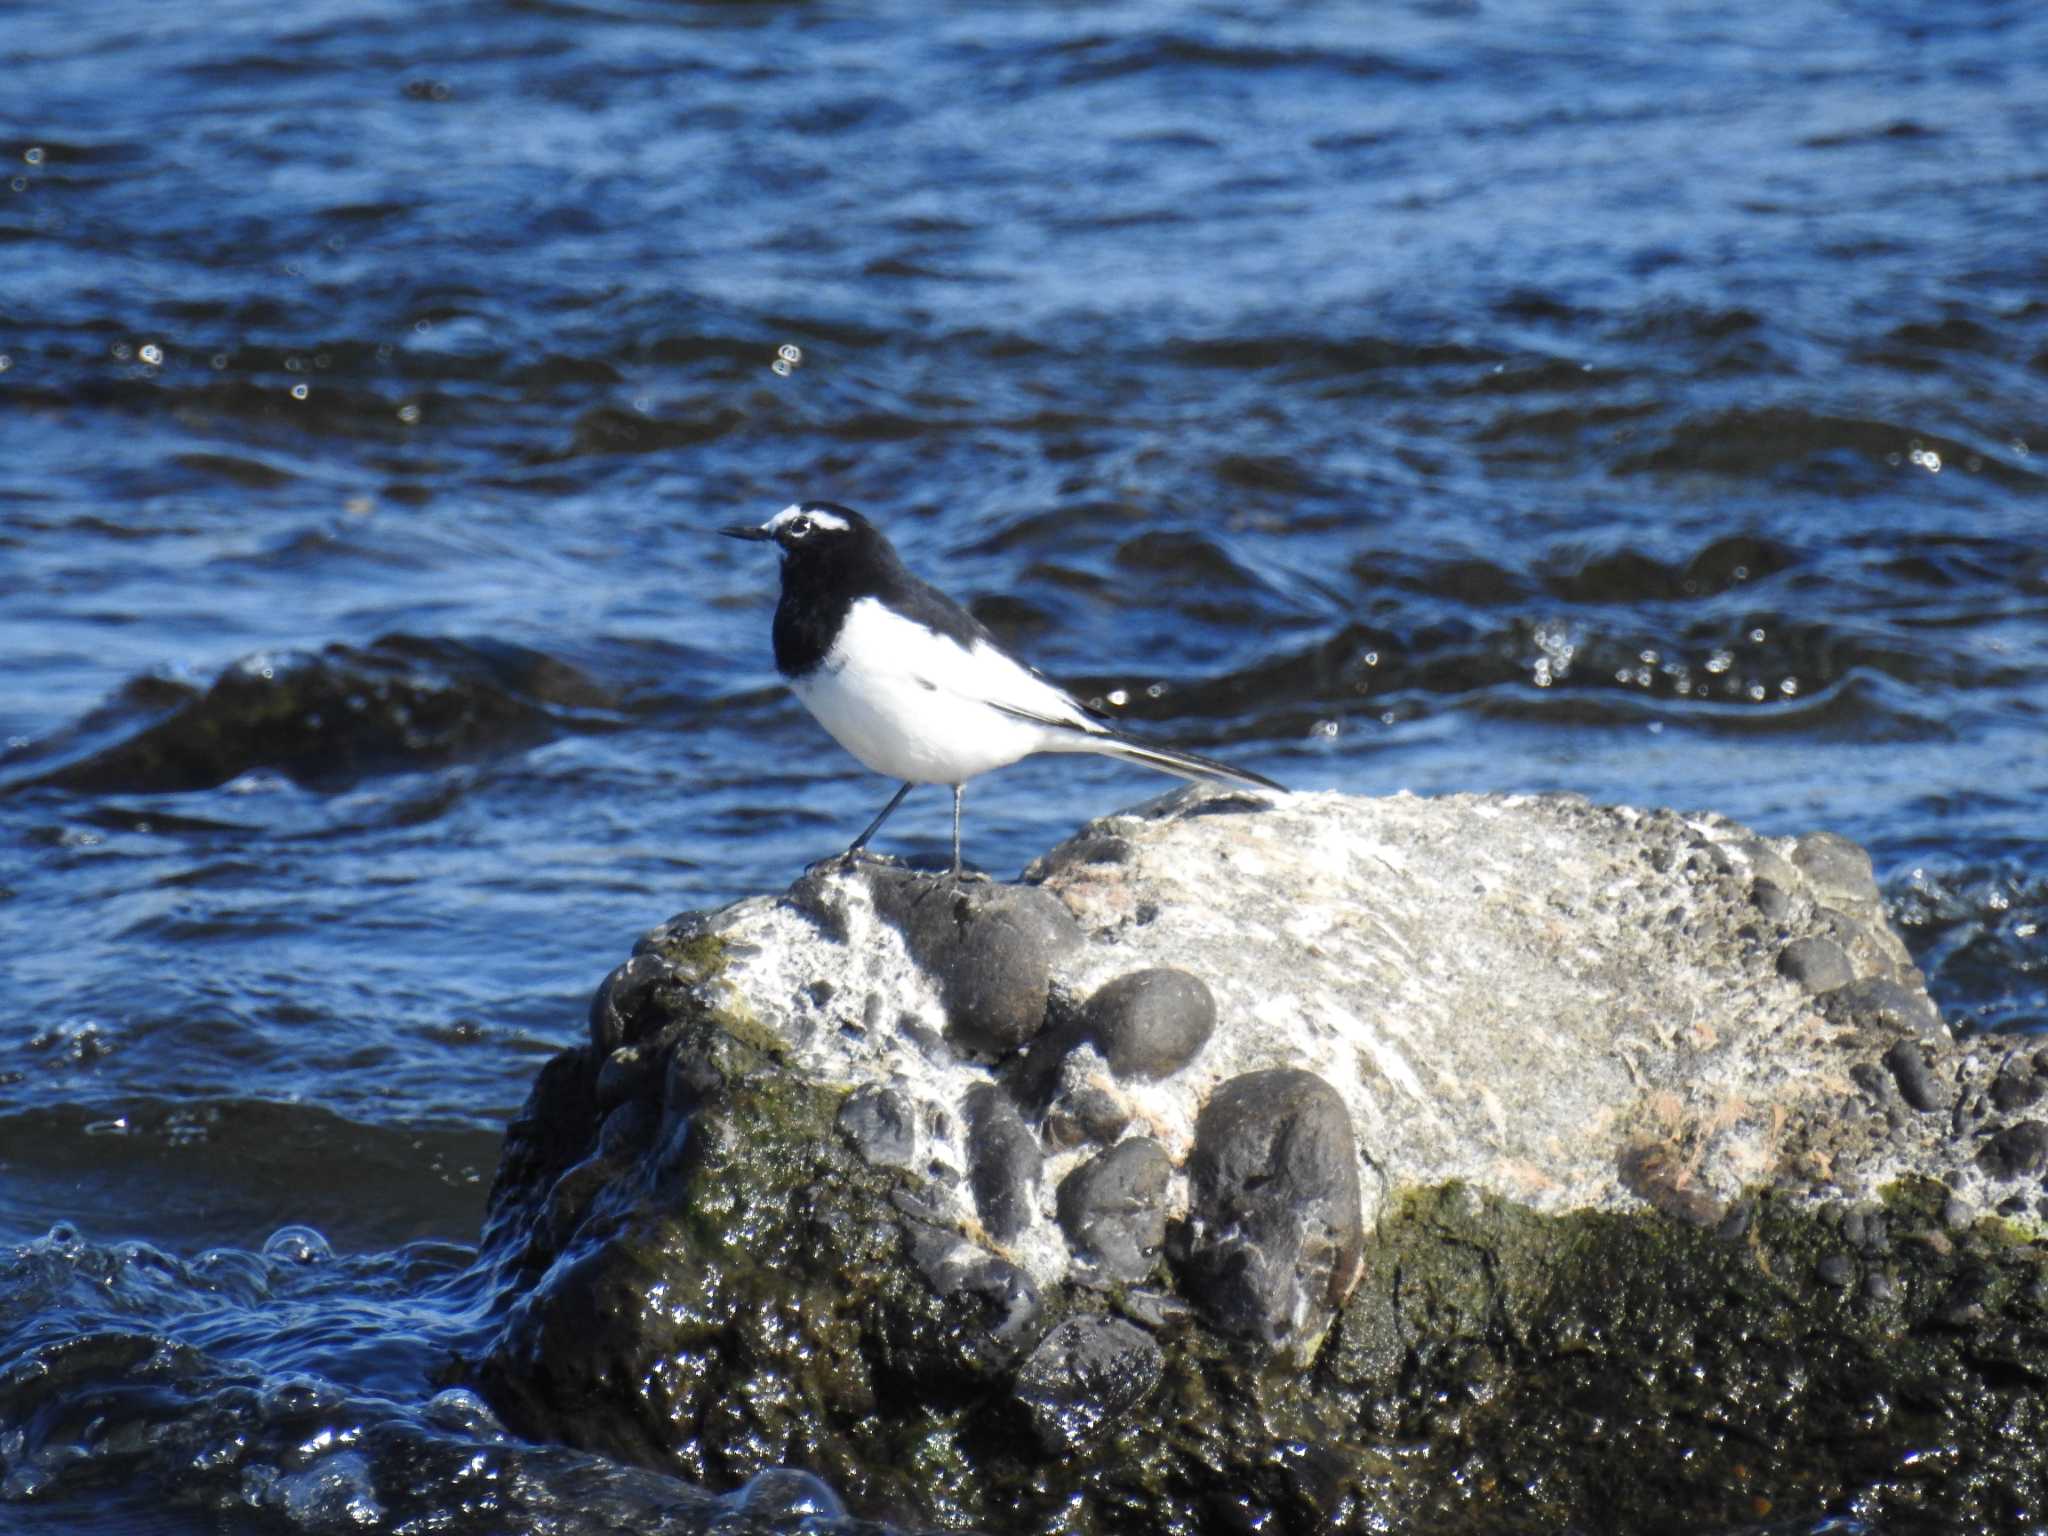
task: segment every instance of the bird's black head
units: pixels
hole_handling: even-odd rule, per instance
[[[833,503],[814,501],[788,506],[760,526],[740,525],[719,529],[722,534],[742,540],[774,542],[786,556],[848,554],[866,547],[881,537],[859,513]]]

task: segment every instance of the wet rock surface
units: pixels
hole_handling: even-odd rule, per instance
[[[502,641],[470,642],[393,633],[362,647],[330,645],[319,652],[258,653],[231,667],[203,691],[165,687],[149,708],[126,711],[102,730],[83,730],[78,740],[47,742],[40,755],[69,758],[22,781],[96,793],[180,791],[213,787],[255,769],[272,769],[303,783],[332,786],[370,775],[525,748],[583,724],[598,725],[617,702],[602,687],[560,660]]]
[[[1157,1384],[1164,1366],[1162,1350],[1146,1330],[1116,1317],[1090,1315],[1068,1319],[1048,1332],[1018,1373],[1014,1392],[1027,1411],[1039,1443],[1049,1455],[1072,1456],[1101,1436],[1119,1417],[1138,1404]]]
[[[1594,807],[1569,798],[1248,799],[1182,792],[1085,828],[1011,887],[953,884],[887,865],[822,866],[785,896],[682,917],[649,935],[593,1000],[590,1041],[549,1063],[505,1143],[485,1245],[513,1293],[496,1341],[464,1370],[513,1427],[735,1487],[778,1466],[821,1476],[857,1512],[986,1529],[1127,1530],[1133,1509],[1232,1510],[1274,1531],[1370,1524],[1477,1530],[1531,1519],[1530,1486],[1583,1525],[1651,1530],[1681,1507],[1695,1527],[1753,1521],[1761,1508],[1897,1510],[1854,1454],[1848,1419],[1880,1415],[1888,1441],[1956,1445],[1982,1472],[1930,1507],[1966,1519],[2042,1498],[2040,1360],[2048,1343],[2048,1138],[2043,1060],[2008,1041],[1951,1039],[1887,924],[1861,851],[1826,836],[1770,841],[1717,817]],[[1668,1454],[1681,1423],[1693,1460]]]

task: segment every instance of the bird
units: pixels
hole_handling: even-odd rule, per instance
[[[781,554],[780,593],[771,628],[775,666],[797,697],[837,743],[871,771],[903,781],[900,788],[840,858],[854,861],[914,786],[949,785],[953,795],[953,880],[962,879],[961,820],[966,781],[1039,752],[1092,752],[1185,778],[1257,791],[1286,792],[1275,780],[1201,756],[1139,740],[1096,717],[1072,696],[1011,654],[978,619],[907,569],[886,536],[862,514],[832,501],[808,501],[784,507],[762,524],[719,527],[724,537],[775,544]]]

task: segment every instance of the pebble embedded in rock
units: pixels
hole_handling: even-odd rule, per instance
[[[1817,1276],[1822,1282],[1832,1287],[1845,1289],[1853,1283],[1855,1276],[1855,1264],[1848,1255],[1838,1253],[1824,1256],[1816,1266]]]
[[[620,1046],[605,1057],[598,1071],[594,1087],[594,1097],[599,1109],[607,1111],[635,1096],[656,1094],[661,1085],[661,1057],[641,1044]]]
[[[849,1094],[834,1117],[836,1126],[869,1165],[880,1168],[911,1166],[916,1154],[915,1109],[908,1097],[896,1089],[871,1083]]]
[[[1000,1057],[1029,1042],[1044,1025],[1051,967],[1083,942],[1079,926],[1055,896],[1036,887],[989,884],[959,884],[885,866],[866,870],[877,912],[901,933],[913,958],[936,982],[947,1014],[949,1039],[960,1049],[988,1058]]]
[[[1855,979],[1847,953],[1838,943],[1826,937],[1807,937],[1793,940],[1780,954],[1776,967],[1781,974],[1805,987],[1810,993],[1823,993],[1847,985]]]
[[[654,989],[674,977],[674,966],[664,956],[650,952],[637,954],[612,970],[596,990],[589,1012],[590,1041],[600,1059],[621,1046],[633,1043],[659,1028],[666,1018],[664,1011],[652,1005]]]
[[[1141,1327],[1114,1316],[1087,1315],[1068,1319],[1053,1328],[1035,1348],[1018,1373],[1013,1390],[1029,1416],[1040,1443],[1049,1456],[1072,1456],[1102,1435],[1149,1394],[1163,1374],[1164,1362],[1160,1347]]]
[[[1877,904],[1881,900],[1869,854],[1853,841],[1834,833],[1822,831],[1799,837],[1791,852],[1791,861],[1805,876],[1819,899],[1830,904],[1844,902],[1865,907]]]
[[[1049,1143],[1063,1150],[1088,1144],[1113,1145],[1130,1123],[1133,1111],[1125,1101],[1105,1086],[1084,1082],[1069,1092],[1064,1089],[1056,1095],[1045,1116],[1043,1126]]]
[[[985,1085],[971,1091],[962,1107],[969,1131],[969,1181],[979,1217],[990,1235],[1001,1243],[1014,1239],[1031,1224],[1044,1158],[1036,1139],[1012,1102],[998,1088]]]
[[[1776,922],[1785,917],[1791,906],[1790,898],[1782,887],[1767,879],[1759,878],[1752,883],[1750,895],[1753,904],[1764,917]]]
[[[1950,1089],[1931,1072],[1920,1044],[1913,1040],[1902,1040],[1893,1045],[1882,1060],[1892,1073],[1902,1098],[1913,1109],[1923,1113],[1946,1109],[1952,1101]]]
[[[1165,1237],[1167,1191],[1172,1169],[1166,1150],[1152,1138],[1133,1136],[1073,1169],[1061,1183],[1056,1197],[1059,1223],[1077,1259],[1087,1260],[1107,1280],[1125,1283],[1141,1280],[1153,1270]]]
[[[1992,1102],[1999,1111],[2008,1113],[2029,1107],[2040,1099],[2045,1091],[2043,1082],[2031,1069],[2027,1059],[2015,1056],[2002,1065],[1990,1091]]]
[[[2048,1166],[2048,1126],[2037,1120],[2024,1120],[2004,1127],[1992,1135],[1978,1153],[1978,1161],[1990,1176],[1997,1179],[2010,1179],[2037,1173]]]
[[[1215,1325],[1230,1333],[1259,1340],[1305,1365],[1336,1308],[1358,1277],[1362,1254],[1362,1219],[1357,1150],[1348,1113],[1338,1092],[1316,1075],[1296,1069],[1275,1069],[1240,1076],[1219,1087],[1198,1115],[1188,1169],[1190,1192],[1183,1265],[1185,1290]]]
[[[1940,1015],[1923,992],[1911,989],[1889,976],[1870,976],[1824,992],[1817,1001],[1822,1014],[1832,1022],[1888,1032],[1902,1032],[1928,1036],[1940,1034],[1944,1028]]]
[[[1216,1024],[1216,1006],[1209,988],[1200,978],[1184,970],[1161,967],[1129,973],[1104,985],[1083,1006],[1080,1031],[1095,1042],[1117,1077],[1159,1080],[1183,1068],[1209,1040]]]

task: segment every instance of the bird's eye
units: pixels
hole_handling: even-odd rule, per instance
[[[792,539],[799,539],[805,537],[812,529],[812,524],[807,518],[799,517],[790,523],[787,532]]]

